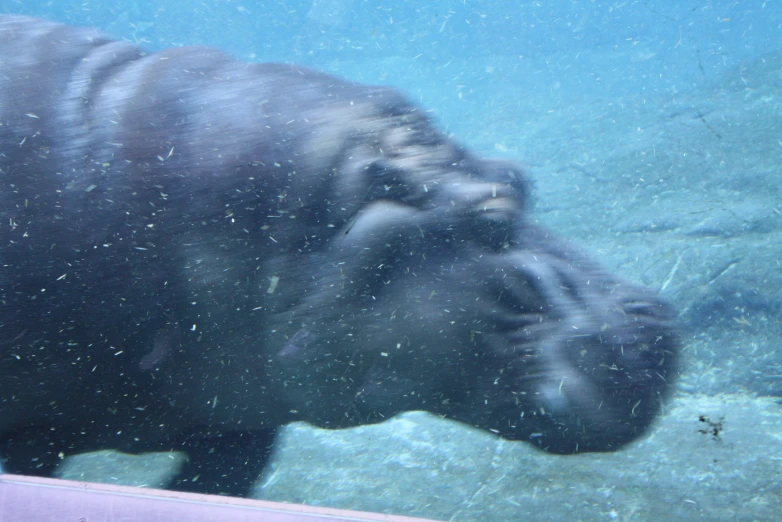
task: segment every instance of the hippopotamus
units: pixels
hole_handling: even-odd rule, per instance
[[[293,64],[243,63],[211,48],[185,47],[151,53],[93,30],[18,16],[1,16],[0,23],[0,452],[7,472],[49,475],[63,456],[107,447],[134,453],[157,449],[185,451],[190,458],[170,488],[242,494],[264,465],[278,428],[295,420],[333,429],[380,422],[406,410],[422,410],[554,453],[613,451],[641,436],[655,419],[675,377],[677,354],[675,315],[653,292],[621,280],[531,219],[528,175],[513,163],[478,157],[439,132],[426,113],[394,89],[352,83]]]

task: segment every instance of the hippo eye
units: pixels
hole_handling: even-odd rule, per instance
[[[384,159],[378,159],[370,163],[366,168],[366,174],[370,181],[371,185],[366,199],[370,200],[389,199],[403,201],[410,191],[408,187],[405,185],[401,171],[390,164]]]
[[[379,182],[387,182],[398,181],[400,176],[398,169],[394,168],[384,157],[373,161],[367,165],[366,170],[367,175],[374,181]]]
[[[535,313],[539,313],[545,310],[546,306],[546,301],[531,283],[523,278],[507,278],[503,281],[496,281],[489,283],[490,287],[490,291],[494,301],[502,312],[517,315]]]

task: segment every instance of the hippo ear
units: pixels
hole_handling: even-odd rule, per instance
[[[496,183],[507,184],[513,189],[519,208],[526,208],[531,190],[531,183],[527,175],[517,164],[509,161],[496,159],[494,160],[483,160],[480,169],[480,173],[479,177],[484,180]]]

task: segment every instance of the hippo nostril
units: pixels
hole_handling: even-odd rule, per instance
[[[625,313],[631,314],[654,315],[656,305],[654,302],[647,300],[629,300],[622,303],[622,307]]]
[[[653,298],[649,298],[647,299],[637,299],[627,300],[621,303],[621,307],[625,314],[630,315],[642,316],[654,319],[668,319],[670,315],[670,312],[666,306],[660,301]]]

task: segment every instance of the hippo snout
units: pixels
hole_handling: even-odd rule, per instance
[[[495,408],[492,414],[495,430],[506,438],[529,441],[547,451],[559,453],[614,450],[641,435],[654,419],[668,393],[676,365],[676,334],[673,310],[652,292],[612,277],[571,249],[572,257],[560,251],[537,250],[512,253],[507,256],[515,270],[515,282],[505,289],[516,297],[506,298],[505,307],[513,310],[503,319],[504,339],[493,338],[489,348],[495,358],[493,374],[489,373],[483,397],[494,397]]]

